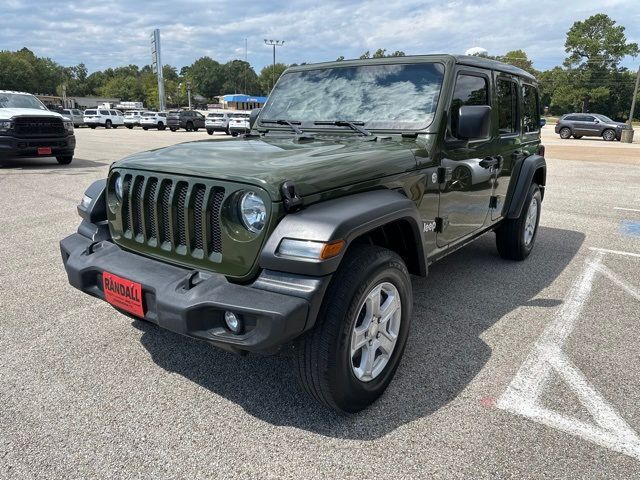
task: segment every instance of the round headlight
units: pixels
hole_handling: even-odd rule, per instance
[[[119,202],[121,202],[123,197],[123,184],[124,178],[121,174],[115,173],[116,177],[114,184],[114,188],[116,197]]]
[[[239,204],[239,214],[243,224],[248,230],[255,233],[259,233],[264,228],[266,217],[266,207],[262,199],[253,192],[247,192],[242,195]]]

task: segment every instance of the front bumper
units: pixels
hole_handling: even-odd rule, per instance
[[[25,157],[53,157],[58,156],[73,155],[76,144],[76,140],[74,135],[69,135],[64,137],[26,138],[22,138],[10,136],[0,136],[0,158]],[[52,151],[51,155],[38,155],[37,150],[40,147],[51,147]]]
[[[141,284],[143,293],[144,319],[174,332],[204,340],[223,349],[234,351],[255,351],[272,352],[301,334],[313,324],[323,295],[330,277],[304,277],[265,272],[250,286],[229,283],[223,275],[192,270],[174,266],[126,251],[109,241],[95,242],[80,234],[73,234],[60,242],[63,261],[71,285],[88,294],[103,299],[102,273],[106,271]],[[244,333],[236,336],[224,327],[224,311],[231,311],[242,316],[246,324]]]

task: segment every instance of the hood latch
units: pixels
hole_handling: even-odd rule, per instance
[[[303,205],[303,199],[296,191],[296,187],[294,182],[286,180],[281,186],[281,192],[285,209],[285,211],[289,213],[297,211],[301,209]]]

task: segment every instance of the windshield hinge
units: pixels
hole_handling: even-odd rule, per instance
[[[303,198],[299,196],[296,191],[296,187],[293,181],[285,181],[281,187],[281,194],[282,194],[285,211],[289,213],[297,211],[301,209],[303,205]]]

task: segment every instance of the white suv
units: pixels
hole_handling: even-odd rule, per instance
[[[205,127],[209,135],[211,135],[216,131],[224,131],[228,136],[229,132],[229,112],[219,111],[221,112],[212,112],[207,115],[205,119]]]
[[[146,112],[142,111],[128,111],[124,113],[124,124],[127,128],[131,129],[136,126],[140,126],[141,117]]]
[[[98,126],[102,126],[108,129],[124,125],[124,118],[121,112],[113,109],[95,108],[97,109],[87,109],[84,113],[84,123],[92,129],[94,129]]]
[[[242,134],[250,132],[249,124],[250,114],[249,112],[234,112],[229,115],[229,124],[228,129],[231,135],[235,137],[242,133]]]
[[[140,123],[143,129],[147,130],[150,128],[156,128],[159,130],[165,130],[167,122],[167,112],[144,112],[141,118]]]

